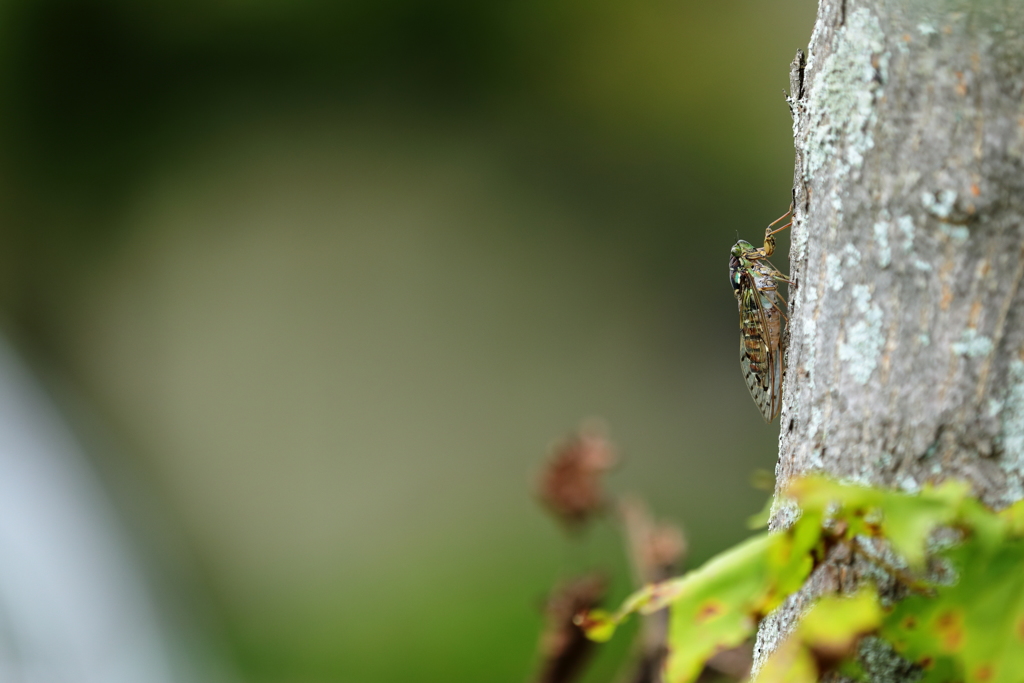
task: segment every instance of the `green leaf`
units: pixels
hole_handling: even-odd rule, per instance
[[[821,599],[804,618],[793,635],[776,650],[765,664],[757,679],[757,683],[816,683],[826,668],[834,667],[852,655],[860,638],[878,629],[882,622],[883,614],[875,590],[865,590],[852,597],[830,596]]]
[[[998,513],[1000,518],[1008,524],[1007,533],[1014,536],[1020,537],[1024,536],[1024,500],[1021,500]]]
[[[754,634],[758,621],[801,586],[813,567],[812,552],[821,541],[821,523],[815,515],[806,515],[785,532],[759,536],[738,547],[743,552],[723,554],[683,580],[690,582],[672,597],[666,678],[671,683],[684,683],[694,680],[709,657],[720,650],[736,646]]]
[[[734,552],[723,554],[681,580],[671,599],[667,668],[666,679],[671,683],[695,680],[708,658],[717,651],[734,647],[750,637],[756,628],[759,616],[770,601],[772,565],[771,551],[780,537],[764,534],[736,548]]]
[[[774,498],[769,496],[763,508],[757,513],[748,518],[747,523],[747,528],[754,530],[765,528],[769,523],[774,505]]]
[[[902,655],[929,670],[937,664],[953,669],[963,680],[984,683],[1015,683],[1021,681],[1024,670],[1024,540],[1009,540],[993,548],[983,541],[970,539],[947,553],[959,573],[958,581],[953,586],[938,586],[934,597],[912,596],[898,604],[888,618],[882,632]]]
[[[586,634],[588,638],[596,642],[607,642],[614,635],[618,622],[607,610],[593,609],[582,615],[575,617],[574,621]]]
[[[851,597],[829,596],[819,601],[803,620],[798,630],[802,641],[808,646],[820,651],[840,652],[851,650],[854,643],[858,638],[877,629],[881,624],[883,616],[876,591],[867,589]]]
[[[634,612],[649,614],[664,608],[677,601],[702,592],[720,576],[734,576],[753,572],[763,564],[769,548],[775,541],[769,534],[763,533],[713,558],[700,569],[690,572],[679,578],[649,585],[627,597],[621,607],[614,614],[595,609],[577,620],[590,639],[605,640],[614,632],[614,628]]]
[[[884,536],[911,567],[921,567],[924,563],[927,542],[932,531],[937,527],[949,525],[961,519],[978,517],[977,506],[967,499],[970,489],[965,482],[948,481],[936,487],[926,485],[917,495],[863,486],[843,484],[818,476],[796,479],[787,489],[787,494],[795,499],[804,511],[814,511],[849,523],[848,535]]]
[[[717,651],[738,645],[752,635],[760,618],[774,608],[802,583],[812,568],[811,549],[820,541],[820,525],[811,518],[806,523],[798,524],[788,532],[773,534],[763,533],[712,559],[702,567],[679,578],[649,586],[631,595],[614,614],[593,611],[577,620],[590,638],[603,641],[611,636],[617,625],[634,612],[647,614],[670,607],[669,652],[667,662],[668,680],[677,683],[694,680],[709,657]]]
[[[789,638],[780,645],[763,667],[756,679],[756,683],[817,683],[819,679],[819,671],[810,651],[795,638]]]

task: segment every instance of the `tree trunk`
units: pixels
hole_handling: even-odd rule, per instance
[[[915,491],[924,483],[950,478],[968,479],[984,502],[999,508],[1024,497],[1024,186],[1024,4],[1018,0],[821,0],[806,65],[799,54],[793,65],[791,98],[796,152],[789,344],[781,425],[778,488],[800,472],[821,471],[846,480]],[[812,592],[837,588],[841,573],[817,570],[808,588],[761,625],[757,661],[775,648]],[[772,528],[785,527],[793,513],[782,503],[773,517]]]

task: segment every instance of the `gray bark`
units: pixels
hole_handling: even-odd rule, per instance
[[[925,483],[953,477],[971,481],[982,500],[998,508],[1024,497],[1024,176],[1024,2],[1012,0],[821,0],[806,62],[794,61],[791,95],[796,153],[789,340],[777,475],[780,490],[794,475],[819,470],[846,480],[916,491]],[[762,625],[757,656],[760,660],[778,644],[812,592],[839,588],[841,572],[819,569],[804,595],[794,599]],[[790,521],[791,510],[778,504],[771,527],[782,528]],[[894,669],[877,677],[903,681],[903,670]]]

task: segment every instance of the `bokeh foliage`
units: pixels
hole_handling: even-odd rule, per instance
[[[530,669],[540,617],[536,604],[555,576],[586,555],[622,569],[618,542],[608,530],[591,533],[568,559],[527,495],[529,472],[549,440],[591,413],[606,417],[627,455],[619,476],[649,493],[658,510],[684,520],[698,561],[735,539],[757,496],[747,486],[748,472],[770,464],[775,440],[749,401],[736,365],[736,312],[725,274],[725,253],[739,231],[748,238],[786,208],[792,171],[787,64],[811,33],[813,1],[642,2],[399,0],[373,2],[13,0],[0,6],[0,298],[6,330],[47,374],[74,388],[119,445],[113,464],[136,469],[151,488],[124,495],[130,520],[155,499],[180,532],[211,626],[244,676],[254,680],[521,680]],[[408,623],[431,623],[405,640]],[[155,564],[176,553],[158,548]]]

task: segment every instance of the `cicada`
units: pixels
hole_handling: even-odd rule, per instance
[[[730,265],[730,279],[738,303],[740,323],[740,364],[748,390],[766,421],[770,423],[780,413],[785,350],[782,324],[786,316],[783,309],[786,303],[778,289],[778,282],[790,281],[766,259],[773,254],[775,247],[775,233],[790,227],[791,222],[773,231],[774,226],[790,215],[791,210],[765,228],[764,247],[755,247],[742,239],[731,248]]]

